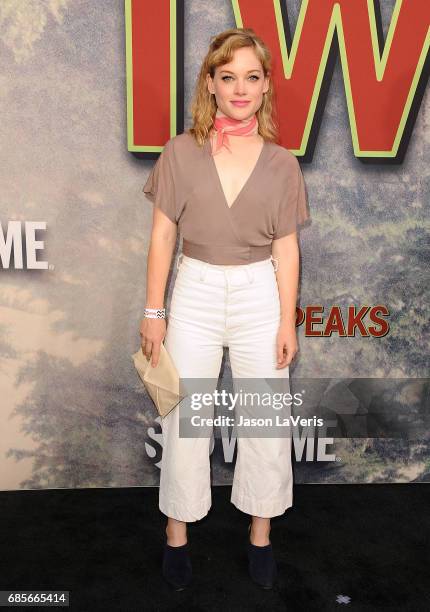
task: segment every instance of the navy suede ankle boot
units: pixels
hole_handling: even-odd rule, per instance
[[[162,567],[163,576],[172,587],[178,591],[182,590],[191,583],[192,575],[192,567],[189,552],[188,542],[180,546],[172,546],[165,543],[164,546],[163,562]]]
[[[277,567],[271,543],[265,546],[261,546],[253,545],[248,538],[248,565],[249,573],[253,581],[260,586],[266,589],[272,588],[277,576]],[[248,533],[250,536],[251,523],[248,528]]]

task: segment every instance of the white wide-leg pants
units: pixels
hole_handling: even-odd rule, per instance
[[[284,378],[289,392],[289,368],[276,369],[276,337],[280,320],[280,308],[279,293],[272,258],[249,264],[231,266],[210,264],[181,254],[178,260],[178,272],[173,290],[164,345],[171,356],[181,378],[219,378],[224,346],[228,346],[233,379],[238,378]],[[166,515],[185,522],[197,521],[207,514],[211,506],[210,460],[210,437],[179,437],[179,416],[180,404],[162,420],[163,446],[160,477],[159,508]],[[237,438],[237,454],[231,496],[231,502],[240,510],[251,515],[268,518],[282,514],[292,503],[293,478],[291,460],[291,436]]]

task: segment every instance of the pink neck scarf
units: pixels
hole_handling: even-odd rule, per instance
[[[229,144],[228,134],[244,136],[249,136],[258,133],[258,120],[255,113],[251,118],[244,120],[240,120],[229,117],[217,108],[211,136],[212,150],[212,155],[214,155],[220,151],[224,145],[231,153],[231,150]]]

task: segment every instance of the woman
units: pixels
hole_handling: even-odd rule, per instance
[[[300,167],[294,155],[276,143],[277,133],[273,118],[273,86],[270,78],[271,56],[263,41],[250,29],[230,29],[213,38],[201,68],[191,109],[194,123],[192,129],[169,139],[142,189],[155,206],[148,260],[146,313],[141,324],[142,348],[154,367],[158,364],[161,341],[171,356],[181,378],[218,379],[224,346],[228,346],[233,379],[263,377],[288,379],[289,366],[297,351],[295,323],[299,268],[299,254],[296,229],[308,216],[306,191]],[[162,422],[163,448],[160,477],[159,508],[168,518],[163,560],[163,576],[178,590],[191,582],[192,571],[187,538],[187,522],[200,520],[207,514],[211,505],[209,437],[180,437],[179,432],[179,404]],[[270,539],[270,517],[283,514],[292,503],[291,437],[239,439],[231,499],[236,507],[252,516],[248,545],[249,571],[253,581],[269,589],[276,578],[277,570]],[[178,259],[179,267],[172,296],[167,330],[163,306],[166,283],[179,227],[183,239],[183,250]]]

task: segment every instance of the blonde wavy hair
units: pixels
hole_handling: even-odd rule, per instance
[[[213,125],[217,107],[215,96],[210,93],[207,86],[206,76],[208,73],[214,78],[216,68],[232,61],[235,50],[244,47],[252,47],[261,63],[265,77],[271,75],[272,59],[270,50],[252,28],[233,28],[224,31],[212,38],[210,44],[208,52],[202,63],[193,97],[190,106],[190,110],[193,120],[193,126],[188,131],[202,147],[208,136]],[[275,142],[278,138],[278,126],[275,117],[274,92],[272,79],[269,79],[269,89],[263,96],[262,104],[256,114],[258,121],[258,132],[266,140]]]

